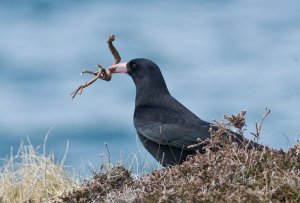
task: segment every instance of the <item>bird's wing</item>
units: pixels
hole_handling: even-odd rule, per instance
[[[146,125],[137,127],[136,130],[145,137],[150,140],[159,144],[173,146],[171,147],[183,148],[187,148],[187,146],[197,143],[197,138],[203,139],[210,138],[209,128],[210,126],[209,124],[200,126],[196,129],[194,128],[190,128],[176,124],[166,124],[156,123],[152,123]]]

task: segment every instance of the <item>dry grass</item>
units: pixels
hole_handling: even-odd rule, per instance
[[[103,172],[95,174],[92,180],[82,184],[82,186],[61,196],[59,202],[81,202],[79,203],[91,202],[199,202],[300,202],[300,142],[287,152],[278,151],[265,148],[261,150],[244,148],[239,147],[235,143],[226,145],[223,149],[216,151],[208,150],[206,154],[193,156],[187,161],[180,165],[162,169],[156,170],[146,176],[135,179],[132,178],[129,171],[119,164],[112,165]]]
[[[63,161],[58,164],[54,163],[54,154],[47,155],[44,153],[39,153],[30,143],[26,145],[22,144],[21,145],[16,155],[12,155],[6,159],[4,164],[0,169],[0,202],[6,203],[41,202],[51,202],[53,198],[60,195],[64,192],[70,190],[78,185],[74,178],[67,173],[63,166]]]
[[[22,145],[17,155],[9,158],[1,169],[0,176],[0,202],[65,202],[69,203],[104,202],[204,202],[300,202],[300,142],[286,152],[265,147],[249,147],[250,142],[245,142],[242,146],[228,140],[229,128],[241,134],[245,134],[245,111],[235,115],[225,116],[223,121],[214,121],[218,128],[211,128],[212,139],[199,141],[206,143],[206,153],[193,156],[181,165],[158,169],[149,174],[143,175],[134,175],[120,163],[103,165],[98,172],[94,172],[93,178],[78,185],[74,179],[66,174],[62,164],[55,164],[53,155],[47,156],[40,154],[30,145]],[[256,125],[255,139],[259,139],[263,121],[269,112],[267,110],[263,117],[262,122]],[[236,136],[233,132],[231,136]]]
[[[137,181],[133,190],[137,195],[137,202],[260,202],[277,201],[300,202],[300,144],[296,145],[286,153],[278,151],[266,149],[260,151],[258,150],[241,148],[234,144],[224,146],[224,149],[217,151],[209,151],[204,155],[196,155],[181,165],[154,172],[143,179]]]
[[[105,166],[103,165],[102,169],[105,171],[103,172],[94,173],[93,179],[91,181],[84,183],[81,187],[77,188],[72,191],[66,193],[57,200],[57,202],[69,202],[67,203],[80,202],[84,203],[87,202],[100,201],[102,202],[107,199],[108,194],[111,192],[115,192],[117,193],[125,188],[131,187],[133,182],[131,177],[131,173],[126,169],[119,163],[112,165],[109,164]]]
[[[230,133],[228,127],[235,128],[239,132],[244,134],[245,118],[244,119],[245,111],[236,115],[225,116],[223,121],[216,121],[219,130],[212,130],[212,139],[204,141],[207,145],[205,154],[199,154],[190,158],[181,165],[179,165],[154,171],[150,174],[143,176],[139,176],[133,179],[129,170],[125,169],[121,164],[111,165],[102,172],[96,173],[91,181],[83,184],[80,188],[67,193],[60,197],[60,202],[154,202],[271,202],[300,202],[300,142],[286,152],[265,147],[249,147],[250,142],[245,142],[245,145],[241,146],[222,138],[226,134]],[[255,139],[258,139],[260,135],[262,124],[269,111],[267,110],[263,117],[262,122],[256,125]]]

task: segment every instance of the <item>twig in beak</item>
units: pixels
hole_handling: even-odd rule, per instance
[[[120,63],[111,65],[108,69],[110,71],[112,72],[110,73],[119,73],[123,72],[123,73],[125,72],[126,74],[127,70],[127,62],[123,62],[125,63]],[[119,67],[123,67],[125,69],[121,70],[115,70]]]
[[[114,46],[112,42],[115,40],[115,35],[111,35],[110,37],[109,35],[109,38],[107,42],[110,50],[112,54],[114,56],[115,62],[114,60],[113,64],[118,64],[121,60],[121,58],[117,50]]]
[[[116,67],[111,67],[118,64],[121,60],[121,58],[117,50],[114,46],[112,42],[115,40],[115,36],[113,35],[111,35],[107,41],[109,48],[111,52],[115,59],[112,66],[110,66],[107,70],[100,65],[99,64],[95,65],[99,67],[99,71],[97,72],[90,71],[88,70],[84,70],[81,74],[89,73],[95,76],[93,79],[78,87],[75,91],[71,93],[73,99],[75,98],[77,94],[81,95],[83,91],[84,88],[90,85],[96,81],[99,78],[103,80],[110,81],[112,73],[116,70]]]
[[[98,73],[97,71],[96,77],[95,77],[91,80],[80,86],[73,92],[71,93],[72,97],[73,100],[77,94],[81,95],[83,91],[84,88],[92,84],[93,83],[100,77],[101,73],[103,73],[103,70],[106,70],[103,68],[98,64],[97,64],[100,69]],[[89,71],[85,73],[91,73],[96,74],[90,71]]]
[[[88,73],[94,75],[95,77],[98,73],[99,72],[94,72],[87,70],[85,70],[81,72],[81,75]]]

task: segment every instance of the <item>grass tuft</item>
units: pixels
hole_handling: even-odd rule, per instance
[[[74,179],[63,167],[63,163],[57,164],[54,161],[54,154],[47,155],[39,153],[31,144],[25,145],[22,143],[16,155],[12,155],[4,161],[3,165],[0,169],[0,202],[11,203],[32,202],[51,202],[56,197],[78,185],[78,184]]]

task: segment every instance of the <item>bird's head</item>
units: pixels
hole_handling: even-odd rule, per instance
[[[120,70],[116,70],[112,73],[128,73],[132,78],[136,86],[138,92],[139,91],[149,91],[153,92],[154,91],[158,93],[169,94],[168,90],[161,72],[159,68],[155,63],[150,60],[142,58],[137,58],[139,59],[134,59],[126,63],[123,63],[114,65],[114,67],[121,67],[125,68]]]

